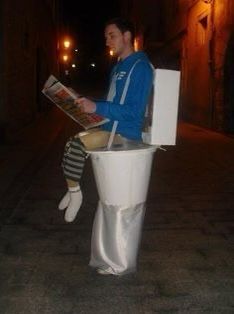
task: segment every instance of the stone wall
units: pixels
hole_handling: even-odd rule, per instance
[[[228,45],[234,46],[234,0],[171,0],[163,1],[159,0],[153,4],[150,0],[140,1],[129,1],[125,0],[122,5],[125,9],[126,15],[132,17],[138,25],[143,21],[143,25],[153,25],[148,45],[149,51],[147,51],[154,62],[155,66],[181,70],[181,89],[179,114],[181,118],[189,122],[220,131],[231,130],[234,134],[234,101],[231,103],[232,94],[229,95],[229,102],[225,104],[225,99],[228,98],[225,94],[225,88],[224,67],[231,59],[227,62],[226,50]],[[234,82],[234,61],[228,66],[233,68],[230,72],[231,78],[231,82]],[[141,31],[141,42],[146,43],[145,33]],[[160,23],[156,23],[156,19],[160,19]],[[145,10],[141,9],[144,4]],[[230,89],[232,84],[229,81]],[[128,3],[132,3],[131,7]]]

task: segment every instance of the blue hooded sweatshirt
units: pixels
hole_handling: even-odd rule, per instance
[[[114,121],[118,121],[118,124],[116,132],[126,138],[133,140],[141,140],[141,136],[145,112],[152,86],[153,80],[153,69],[145,53],[141,52],[135,52],[126,58],[118,62],[111,72],[111,81],[108,96],[106,101],[96,101],[96,113],[111,120],[102,126],[103,129],[111,132]],[[122,105],[121,103],[121,98],[125,88],[125,84],[127,84],[127,92]],[[126,83],[128,76],[130,80]]]

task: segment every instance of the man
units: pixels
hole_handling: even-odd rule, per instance
[[[86,150],[101,147],[107,144],[114,122],[118,121],[116,132],[117,137],[133,141],[141,141],[141,135],[145,112],[150,93],[152,87],[153,75],[153,71],[147,56],[142,52],[134,52],[134,29],[131,23],[121,18],[111,19],[106,25],[105,30],[106,45],[112,50],[119,61],[112,71],[110,85],[108,95],[106,101],[93,101],[85,97],[77,98],[76,103],[84,112],[89,113],[95,112],[100,115],[109,119],[109,122],[105,124],[98,130],[93,130],[89,133],[84,135],[81,133],[77,135],[66,144],[63,162],[63,168],[68,187],[68,191],[60,202],[59,207],[60,211],[66,209],[65,218],[66,222],[72,222],[76,216],[82,203],[82,194],[79,184],[83,169],[86,156]]]

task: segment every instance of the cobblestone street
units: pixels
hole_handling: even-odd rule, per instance
[[[0,246],[0,314],[66,314],[147,313],[228,313],[234,313],[234,138],[183,123],[179,125],[177,145],[172,147],[165,147],[168,151],[156,150],[147,202],[147,207],[137,273],[121,277],[101,276],[88,267],[92,224],[98,198],[90,160],[88,160],[81,185],[84,195],[84,202],[74,223],[65,223],[62,212],[57,210],[58,202],[66,190],[60,165],[64,145],[67,138],[79,129],[61,113],[56,111],[38,120],[37,124],[29,127],[10,143],[0,147],[0,213],[1,217]]]

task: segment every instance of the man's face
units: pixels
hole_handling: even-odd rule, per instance
[[[121,58],[124,54],[128,42],[126,33],[128,32],[122,33],[115,24],[111,24],[107,26],[105,30],[106,46],[108,46],[113,52],[116,56]]]

